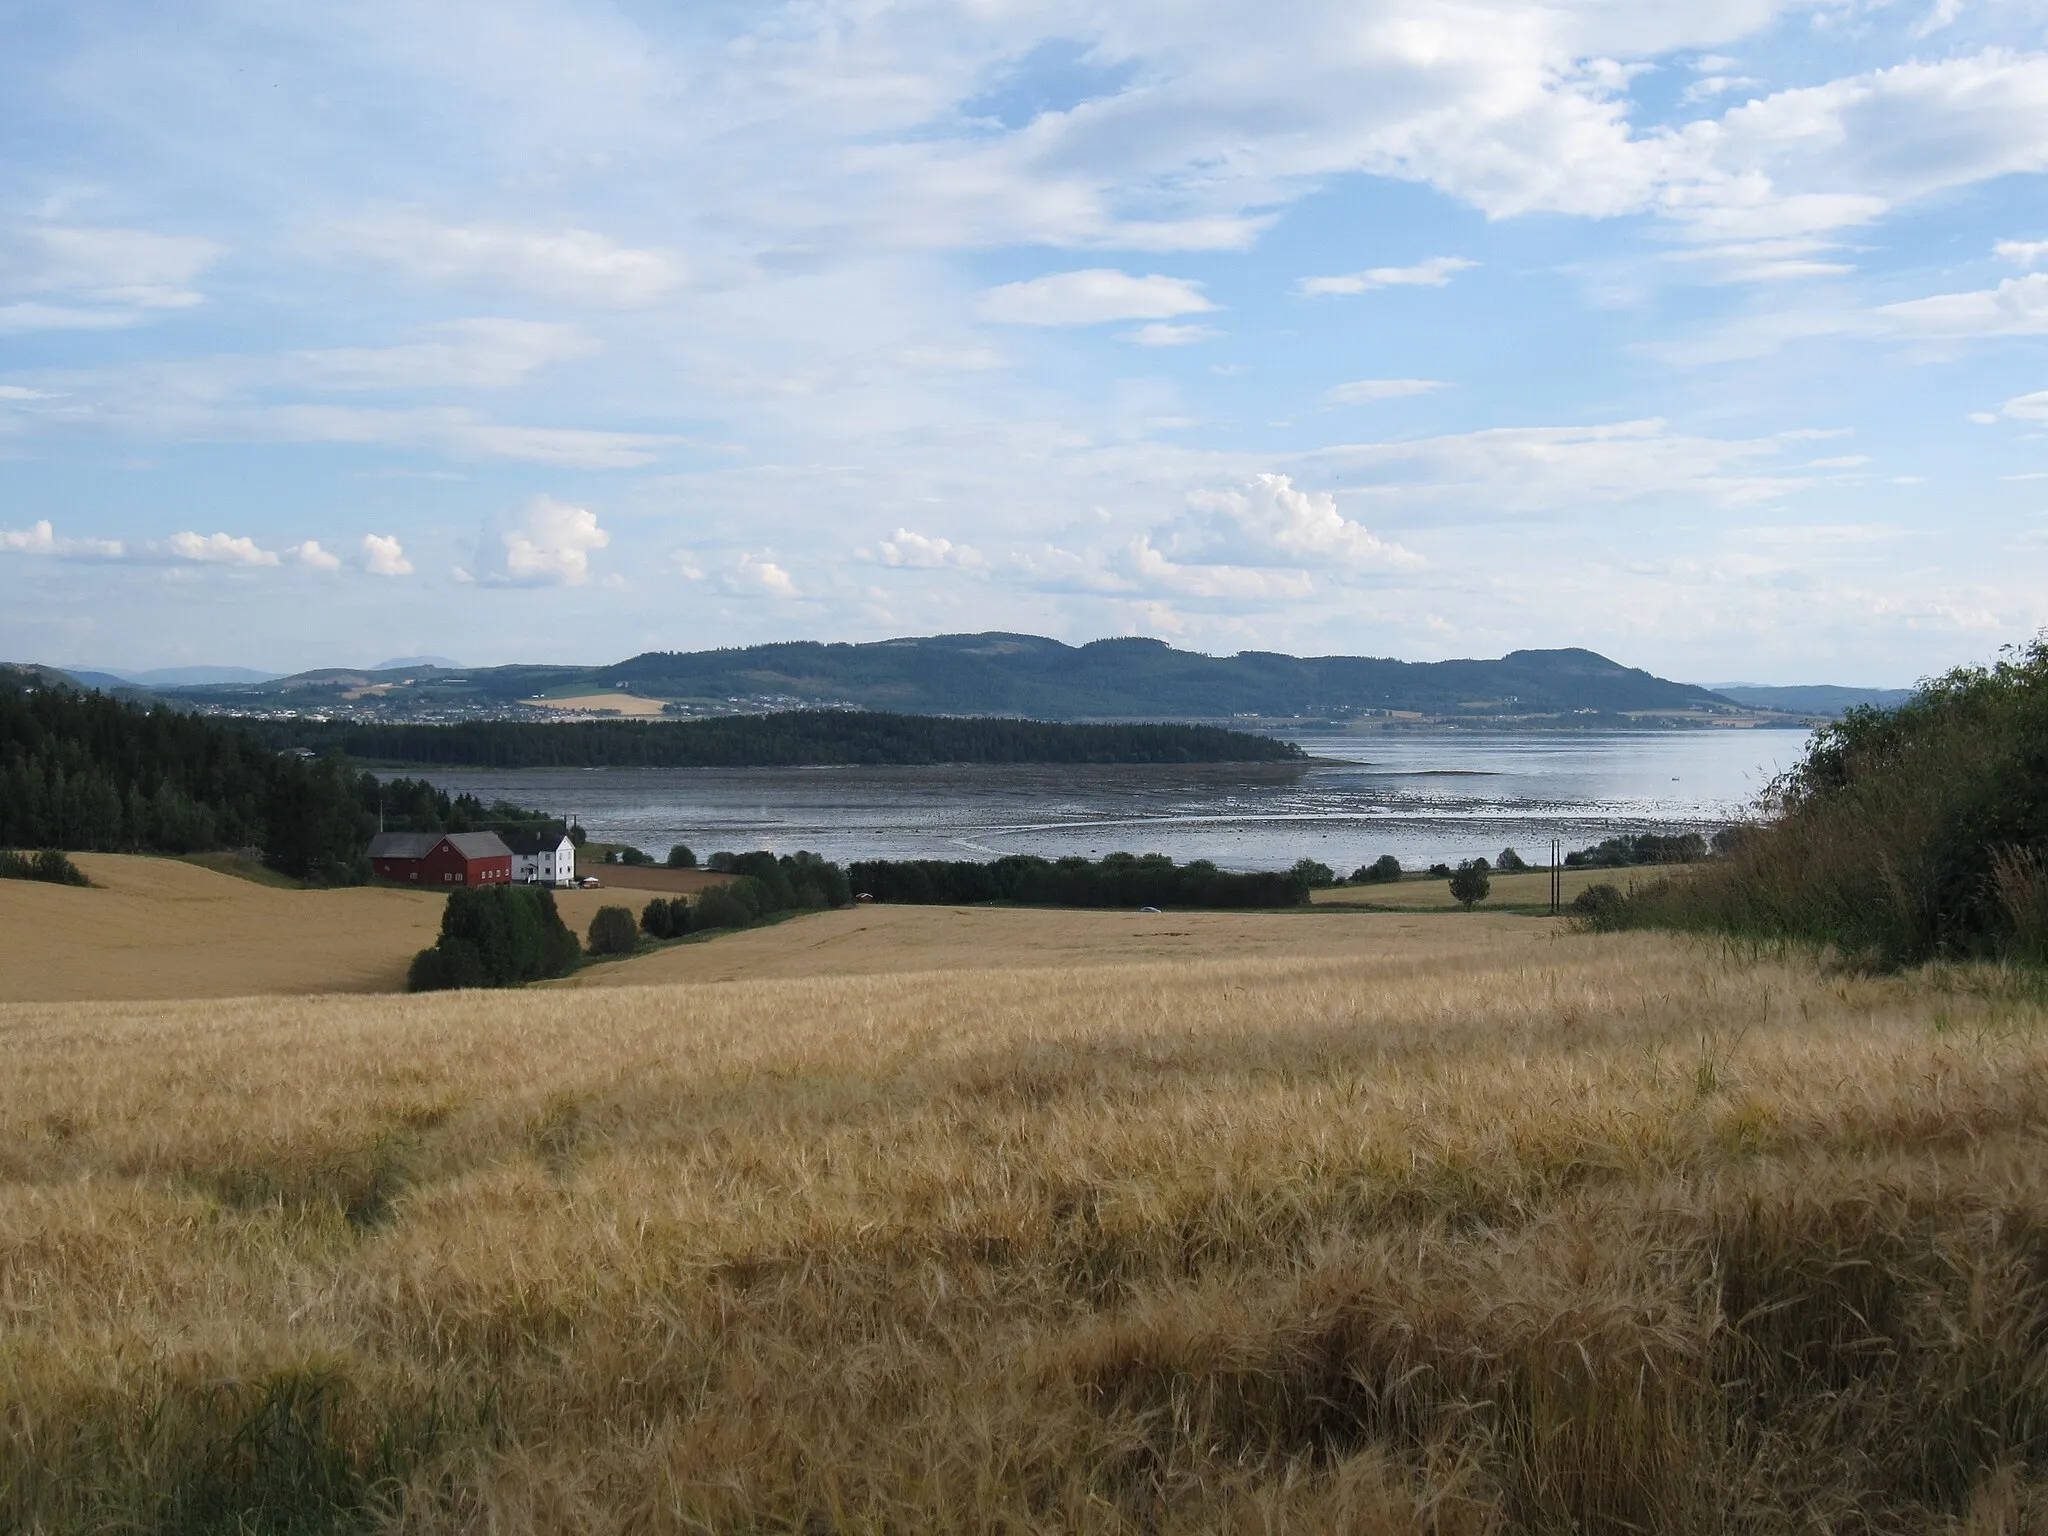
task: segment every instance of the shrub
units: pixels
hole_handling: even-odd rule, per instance
[[[1490,892],[1489,869],[1484,859],[1463,862],[1451,875],[1449,883],[1451,895],[1469,911],[1480,901],[1484,900]]]
[[[697,867],[697,856],[687,845],[677,844],[670,848],[666,861],[667,867],[679,869],[693,869]]]
[[[632,953],[638,946],[638,929],[630,909],[622,906],[606,906],[599,909],[591,921],[588,932],[588,948],[592,955],[615,955]]]
[[[1610,883],[1598,883],[1583,889],[1569,904],[1568,911],[1583,927],[1595,930],[1606,930],[1616,926],[1624,909],[1626,899],[1620,889]]]
[[[1708,843],[1700,833],[1666,834],[1643,833],[1622,835],[1606,839],[1591,847],[1567,853],[1564,859],[1566,867],[1622,868],[1650,865],[1696,862],[1708,855]]]
[[[62,850],[45,849],[32,856],[0,850],[0,878],[13,878],[84,887],[91,883]]]
[[[1291,876],[1298,879],[1310,889],[1323,889],[1336,885],[1336,876],[1330,866],[1312,859],[1305,858],[1296,862],[1289,872]]]
[[[1165,855],[1118,853],[1094,861],[1076,856],[1052,860],[1018,854],[989,862],[925,860],[859,862],[846,872],[861,891],[879,901],[911,904],[1004,902],[1096,908],[1263,908],[1297,906],[1307,902],[1310,888],[1298,871],[1228,872],[1203,859],[1179,865]]]
[[[639,921],[640,929],[653,939],[663,940],[674,937],[670,902],[662,898],[656,898],[649,901],[643,909]]]
[[[1428,870],[1429,877],[1437,878],[1448,878],[1452,873],[1451,867],[1448,863],[1439,862],[1430,864]]]
[[[1941,958],[2032,958],[2046,951],[2039,929],[2048,908],[2040,874],[2048,845],[2048,635],[1988,668],[1963,668],[1925,684],[1897,710],[1856,709],[1816,734],[1803,762],[1774,786],[1764,804],[1772,819],[1716,841],[1722,857],[1682,880],[1663,882],[1629,893],[1618,921],[1629,926],[1665,926],[1829,945],[1853,964],[1888,970]]]
[[[1362,866],[1353,874],[1353,880],[1362,883],[1389,883],[1399,881],[1403,873],[1399,859],[1390,853],[1381,856],[1368,865]]]
[[[1502,851],[1495,863],[1495,868],[1502,873],[1518,873],[1525,872],[1531,867],[1513,847],[1508,847]]]
[[[687,935],[693,928],[692,908],[685,898],[677,897],[668,902],[671,937],[681,938]]]
[[[560,918],[551,889],[536,885],[466,888],[451,892],[444,910],[441,935],[434,950],[416,957],[408,980],[414,991],[461,986],[505,987],[563,974],[574,966],[581,946]]]
[[[735,895],[730,885],[709,888],[697,898],[691,917],[692,930],[748,927],[755,919],[754,911]]]

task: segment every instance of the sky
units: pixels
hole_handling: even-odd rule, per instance
[[[645,651],[1003,629],[1081,640],[1144,633],[1196,650],[1448,658],[1575,644],[1684,680],[1897,686],[2026,640],[2048,622],[2048,0],[1295,0],[1284,6],[1218,0],[362,1],[0,4],[0,658],[105,667],[369,665],[396,656],[599,663]]]

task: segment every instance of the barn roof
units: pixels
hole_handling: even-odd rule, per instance
[[[385,832],[375,835],[369,846],[369,856],[374,859],[423,859],[433,848],[444,840],[467,860],[510,856],[510,850],[495,832],[456,833],[452,834]]]

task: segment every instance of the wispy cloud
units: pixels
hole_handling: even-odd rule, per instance
[[[1336,276],[1305,277],[1299,281],[1298,290],[1306,296],[1356,295],[1379,289],[1395,287],[1419,287],[1440,288],[1447,285],[1456,273],[1477,267],[1478,262],[1458,257],[1432,257],[1416,265],[1403,267],[1379,267]]]

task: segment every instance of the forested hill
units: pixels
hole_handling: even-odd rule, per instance
[[[357,759],[429,765],[496,767],[713,767],[946,764],[950,763],[1173,764],[1299,761],[1300,748],[1267,737],[1211,727],[1145,724],[1064,724],[1005,718],[958,718],[847,711],[800,711],[672,723],[582,722],[560,724],[483,721],[436,725],[251,720],[235,722],[274,749],[340,750]]]
[[[1214,658],[1141,638],[1101,640],[1077,647],[1030,635],[982,634],[851,644],[788,643],[699,653],[648,653],[598,671],[596,680],[668,698],[778,695],[905,711],[1010,714],[1046,719],[1158,717],[1212,719],[1238,715],[1315,716],[1377,708],[1437,714],[1514,714],[1592,710],[1606,712],[1727,708],[1730,702],[1702,688],[1665,680],[1581,649],[1518,651],[1499,659],[1415,663],[1370,657],[1296,657],[1259,651]]]

